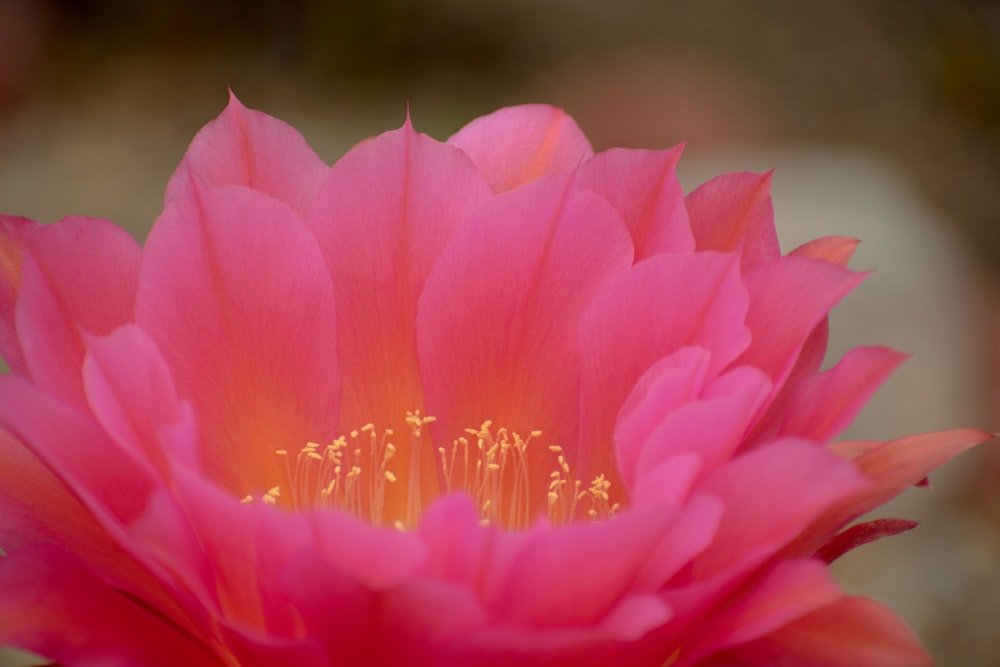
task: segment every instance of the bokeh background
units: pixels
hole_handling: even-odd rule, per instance
[[[408,104],[416,129],[443,139],[470,119],[502,105],[540,100],[567,108],[599,149],[615,146],[662,148],[688,141],[680,171],[686,190],[722,171],[773,169],[777,227],[785,250],[822,234],[848,234],[864,240],[852,266],[878,271],[834,313],[832,357],[855,344],[887,343],[914,355],[852,428],[851,436],[876,438],[964,425],[1000,430],[1000,5],[992,0],[841,0],[823,3],[794,0],[614,0],[371,0],[367,2],[231,0],[0,0],[0,210],[49,222],[71,213],[107,217],[143,238],[159,213],[164,185],[194,133],[225,106],[228,86],[247,104],[293,123],[328,163],[362,138],[401,125]],[[1000,451],[992,445],[933,476],[934,490],[913,490],[886,512],[920,519],[921,528],[848,555],[837,566],[846,587],[891,603],[912,623],[943,667],[1000,666]],[[0,665],[19,664],[17,656],[0,657]]]

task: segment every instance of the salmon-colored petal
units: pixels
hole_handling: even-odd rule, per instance
[[[308,213],[327,170],[325,163],[317,157],[298,131],[282,121],[255,110],[246,109],[231,92],[229,104],[220,116],[205,126],[195,137],[167,186],[165,200],[167,204],[197,205],[196,185],[215,187],[241,185],[279,199],[303,217]]]
[[[326,266],[312,235],[293,211],[277,200],[242,187],[199,189],[196,210],[167,206],[147,241],[136,308],[136,321],[152,337],[171,370],[179,397],[194,404],[201,443],[211,443],[199,452],[206,474],[238,497],[261,492],[284,482],[285,465],[274,452],[281,449],[297,451],[309,441],[328,442],[334,437],[339,384],[333,292]],[[178,262],[188,268],[178,273]]]
[[[868,667],[922,667],[931,665],[933,661],[914,634],[898,616],[884,606],[865,598],[847,597],[819,609],[760,639],[738,647],[728,653],[731,664],[720,657],[721,664],[769,665],[775,667],[855,667],[861,665]]]
[[[821,442],[827,442],[845,429],[877,389],[907,357],[886,347],[860,347],[852,350],[833,368],[807,378],[796,386],[790,394],[784,412],[784,420],[778,430],[778,436],[794,436]]]
[[[490,198],[492,193],[467,156],[460,151],[415,132],[408,122],[404,127],[357,146],[333,166],[308,221],[321,246],[332,274],[338,309],[338,341],[344,385],[339,416],[342,432],[373,422],[378,429],[389,428],[399,434],[400,460],[408,465],[406,412],[425,409],[417,356],[417,303],[429,273],[457,228],[473,208]],[[400,486],[389,490],[386,500],[388,521],[403,517],[406,491]],[[435,481],[437,468],[432,447],[419,454],[419,468],[426,479]],[[429,482],[421,490],[425,504],[435,495],[435,485]]]
[[[851,237],[837,236],[827,236],[804,243],[789,254],[808,258],[822,260],[835,264],[846,267],[860,241]]]
[[[581,317],[578,332],[581,363],[580,442],[577,461],[581,478],[588,481],[601,473],[618,482],[612,433],[619,411],[635,384],[652,364],[685,346],[702,346],[712,351],[708,374],[715,375],[744,350],[749,342],[749,333],[743,324],[748,303],[746,291],[740,279],[739,268],[733,256],[717,253],[701,253],[693,256],[659,255],[635,265],[603,286]]]
[[[745,273],[762,264],[777,259],[780,252],[775,226],[770,192],[772,172],[761,174],[738,172],[721,175],[703,184],[687,195],[686,204],[698,251],[714,250],[726,252],[738,250],[742,257],[741,264]]]
[[[109,656],[114,656],[115,664],[136,664],[165,667],[178,664],[211,667],[221,664],[207,647],[177,628],[150,608],[136,602],[97,578],[95,574],[62,552],[49,550],[26,550],[0,559],[0,635],[0,644],[17,646],[43,655],[66,665],[96,666],[109,664]]]
[[[73,217],[49,225],[24,228],[19,236],[23,253],[16,317],[17,334],[29,374],[35,384],[78,405],[85,405],[80,372],[84,354],[83,333],[103,335],[132,319],[141,250],[136,241],[123,230],[104,220]]]
[[[602,195],[616,208],[628,227],[635,247],[635,262],[662,252],[689,253],[694,251],[694,242],[682,189],[674,171],[684,146],[664,151],[614,149],[602,152],[583,163],[577,175],[577,183]]]
[[[430,277],[419,305],[418,342],[428,410],[439,419],[431,428],[443,446],[488,419],[525,437],[534,430],[541,430],[545,441],[571,450],[578,437],[579,361],[575,324],[602,282],[626,269],[632,261],[632,244],[619,215],[603,200],[591,192],[570,188],[570,176],[555,176],[501,196],[479,209],[457,234]],[[550,466],[532,464],[531,488],[544,488],[555,462]],[[538,493],[534,500],[544,502],[544,494]]]
[[[589,142],[572,118],[563,110],[546,105],[532,104],[505,108],[474,120],[448,139],[448,144],[456,147],[468,154],[496,193],[504,192],[542,177],[573,170],[594,153]]]

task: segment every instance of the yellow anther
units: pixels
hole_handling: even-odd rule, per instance
[[[390,471],[386,470],[384,474],[385,479],[390,483],[395,483],[397,480],[396,476]]]

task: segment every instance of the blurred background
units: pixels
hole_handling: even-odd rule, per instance
[[[1000,4],[990,0],[841,0],[827,3],[781,0],[680,2],[671,0],[410,0],[329,1],[201,0],[0,0],[0,211],[48,222],[73,213],[110,218],[143,239],[161,208],[163,188],[194,133],[224,108],[228,86],[247,104],[294,124],[329,164],[361,138],[401,125],[408,103],[416,129],[443,139],[474,117],[508,104],[536,101],[562,106],[577,120],[598,150],[614,146],[664,148],[688,140],[680,171],[686,190],[723,171],[773,169],[776,218],[784,250],[823,234],[845,234],[864,239],[852,267],[879,270],[833,314],[833,358],[855,344],[886,343],[914,355],[853,427],[850,437],[876,438],[965,425],[1000,430],[1000,31]],[[921,528],[846,556],[837,567],[848,589],[887,601],[911,622],[943,667],[1000,666],[1000,453],[995,446],[976,452],[932,478],[934,490],[913,490],[886,512],[921,520]]]

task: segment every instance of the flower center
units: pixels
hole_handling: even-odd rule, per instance
[[[407,413],[406,422],[409,427],[409,463],[399,468],[400,449],[393,441],[396,435],[391,428],[380,432],[370,423],[324,446],[310,441],[294,457],[285,449],[274,452],[284,461],[285,484],[275,486],[257,498],[262,502],[295,510],[314,508],[334,508],[362,518],[374,524],[391,524],[403,530],[416,526],[421,514],[420,454],[427,425],[437,420],[416,411]],[[446,493],[463,492],[473,500],[483,522],[514,529],[527,527],[535,518],[532,514],[536,494],[544,493],[548,519],[551,524],[564,524],[582,518],[597,521],[613,517],[620,505],[611,502],[608,491],[612,483],[600,474],[585,488],[577,478],[560,445],[548,445],[545,458],[553,462],[546,489],[533,489],[529,451],[543,433],[533,430],[526,438],[486,420],[478,429],[469,428],[448,447],[437,447],[440,480],[435,480]],[[405,486],[405,509],[399,517],[387,516],[387,496],[391,487]],[[257,500],[249,494],[242,501],[248,503]]]

